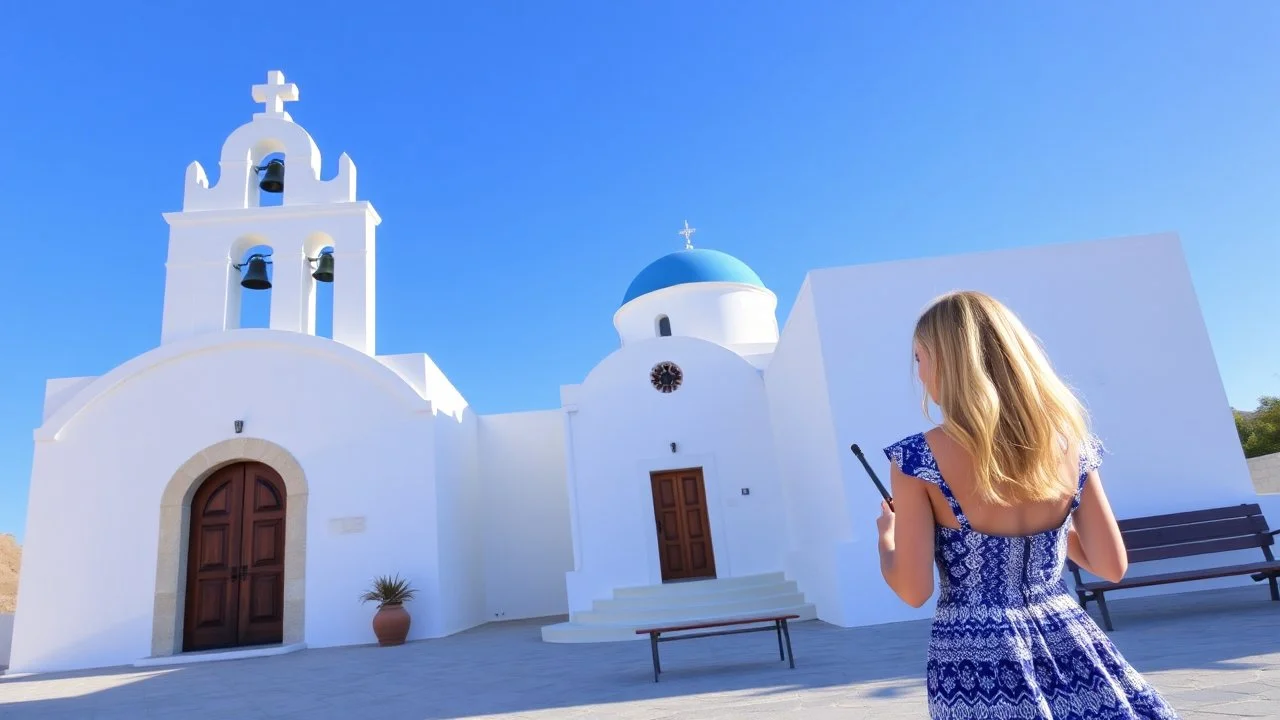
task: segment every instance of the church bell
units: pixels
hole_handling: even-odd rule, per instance
[[[263,178],[259,185],[261,190],[271,193],[282,193],[284,185],[284,173],[285,169],[284,162],[279,159],[271,159],[263,169],[265,170]]]
[[[247,269],[244,274],[241,284],[245,289],[257,290],[270,289],[272,286],[267,276],[266,261],[262,255],[252,255],[248,262]]]
[[[334,259],[331,251],[327,250],[321,252],[317,260],[317,269],[312,273],[312,277],[319,282],[331,283],[334,279]]]

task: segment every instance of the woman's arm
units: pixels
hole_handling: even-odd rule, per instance
[[[1081,501],[1072,518],[1072,526],[1068,535],[1068,557],[1078,565],[1092,574],[1111,582],[1117,582],[1124,577],[1128,566],[1127,554],[1120,531],[1097,472],[1090,470],[1081,494]]]
[[[894,464],[890,473],[895,512],[882,502],[882,513],[877,523],[880,532],[879,545],[881,571],[886,582],[900,598],[913,607],[922,607],[933,594],[934,578],[933,560],[934,548],[934,517],[925,482],[905,474]]]

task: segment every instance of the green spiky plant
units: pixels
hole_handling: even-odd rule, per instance
[[[377,602],[380,607],[391,605],[400,605],[414,597],[417,590],[411,587],[410,582],[406,579],[402,579],[397,575],[393,576],[379,576],[374,579],[370,590],[366,591],[360,598],[362,603]]]

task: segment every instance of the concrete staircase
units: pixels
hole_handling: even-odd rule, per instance
[[[592,610],[574,613],[568,622],[544,626],[541,634],[544,642],[561,643],[603,642],[644,639],[634,633],[638,627],[777,613],[799,615],[802,621],[816,618],[814,606],[806,601],[794,582],[786,580],[782,572],[766,574],[729,578],[670,583],[660,585],[616,589],[611,599],[594,601]]]

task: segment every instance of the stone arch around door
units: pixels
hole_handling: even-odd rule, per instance
[[[161,498],[156,584],[153,615],[152,656],[159,657],[182,653],[187,560],[189,545],[190,504],[197,489],[214,471],[233,463],[249,461],[263,463],[276,471],[284,482],[287,499],[285,521],[285,570],[283,607],[283,644],[302,643],[304,634],[305,560],[308,486],[300,464],[286,449],[269,441],[256,438],[233,438],[213,445],[194,455],[181,466],[167,484]]]

